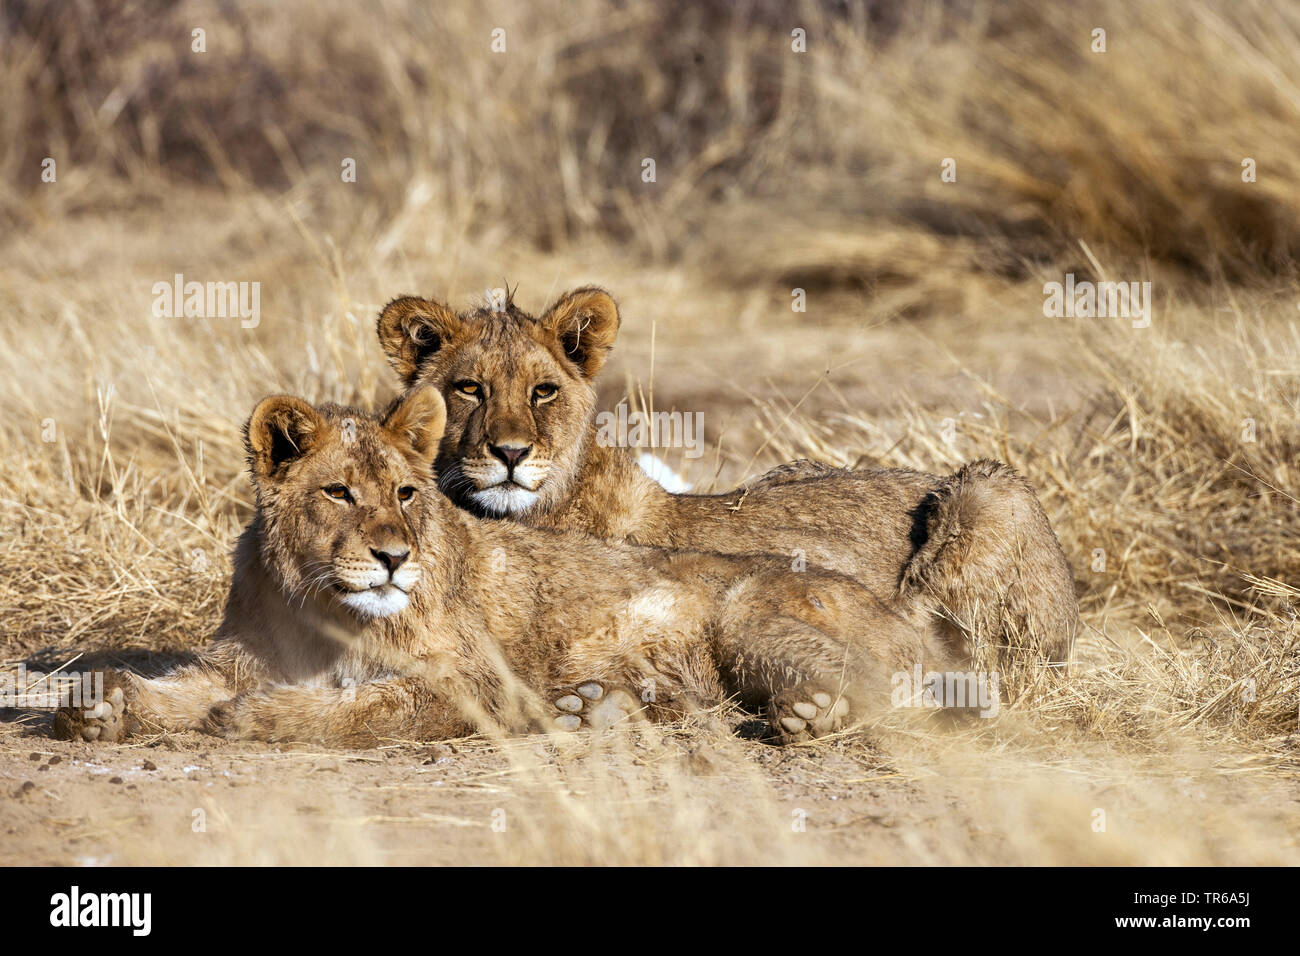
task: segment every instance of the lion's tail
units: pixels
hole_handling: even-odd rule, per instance
[[[1031,650],[1052,662],[1068,662],[1078,625],[1078,609],[1072,572],[1038,498],[1026,480],[1006,464],[984,458],[969,463],[941,482],[924,504],[924,541],[903,570],[902,594],[931,602],[975,644],[1010,650]]]

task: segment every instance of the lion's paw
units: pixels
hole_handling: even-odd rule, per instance
[[[91,707],[61,707],[55,714],[53,732],[56,739],[102,743],[115,743],[123,740],[130,735],[133,722],[128,714],[131,697],[131,686],[127,678],[114,672],[105,672],[103,679],[103,699]]]
[[[774,694],[767,709],[767,718],[776,742],[782,744],[798,743],[818,738],[842,729],[851,711],[849,700],[841,694],[815,685],[803,685]]]
[[[644,707],[632,691],[597,681],[587,681],[569,688],[557,689],[552,695],[553,705],[556,711],[555,726],[564,731],[576,731],[580,729],[601,729],[639,718]]]

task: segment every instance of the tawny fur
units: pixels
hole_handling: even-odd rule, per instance
[[[890,675],[923,661],[926,667],[950,665],[942,650],[927,646],[924,630],[886,606],[852,578],[766,555],[743,557],[616,545],[585,535],[482,520],[455,506],[438,491],[431,466],[447,418],[441,394],[431,388],[412,391],[382,418],[352,409],[275,396],[259,404],[245,430],[258,511],[236,546],[232,584],[221,627],[197,663],[156,680],[113,673],[107,685],[124,705],[106,717],[69,707],[56,716],[59,736],[112,741],[134,732],[197,729],[237,738],[363,746],[394,739],[421,740],[460,736],[485,727],[517,727],[557,717],[548,707],[563,689],[594,681],[639,695],[655,717],[731,695],[766,712],[779,739],[799,739],[803,721],[791,722],[795,702],[808,712],[813,698],[851,701],[858,711],[888,703]],[[372,617],[372,599],[409,606]]]
[[[605,291],[589,287],[567,294],[536,319],[509,302],[503,311],[481,309],[459,313],[436,301],[404,296],[386,306],[377,323],[381,344],[407,388],[435,385],[448,400],[449,422],[436,464],[446,492],[463,507],[480,514],[506,516],[533,527],[575,531],[614,541],[729,554],[764,552],[794,557],[852,576],[907,615],[918,614],[968,656],[978,647],[1027,650],[1050,662],[1068,661],[1079,617],[1072,573],[1038,498],[1027,482],[1005,464],[981,459],[946,477],[899,469],[840,469],[808,462],[786,465],[740,489],[713,495],[669,494],[639,467],[633,449],[600,445],[594,423],[595,395],[592,383],[614,341],[620,321],[616,304]],[[529,449],[511,480],[491,446]]]

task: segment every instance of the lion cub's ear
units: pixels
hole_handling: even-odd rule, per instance
[[[383,419],[383,428],[397,439],[408,443],[422,459],[431,464],[436,457],[440,441],[444,433],[447,415],[445,402],[439,391],[431,386],[424,386],[411,391],[397,401]]]
[[[564,352],[578,367],[585,378],[592,378],[599,372],[616,337],[620,323],[618,308],[611,296],[603,290],[596,287],[585,287],[566,294],[541,317],[540,324],[556,336]]]
[[[406,296],[393,300],[382,310],[378,322],[378,333],[381,344],[392,366],[401,377],[404,385],[411,385],[422,362],[438,351],[461,330],[460,317],[446,305],[421,298]]]
[[[273,477],[283,465],[306,454],[322,433],[324,420],[314,408],[302,399],[286,395],[267,397],[257,405],[244,428],[245,446],[250,467],[255,478],[261,479]]]

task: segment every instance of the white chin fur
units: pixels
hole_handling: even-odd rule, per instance
[[[405,609],[409,604],[409,595],[399,588],[389,585],[340,595],[341,602],[359,615],[376,618],[392,615]]]
[[[536,503],[539,497],[538,493],[516,486],[507,487],[495,486],[472,492],[471,497],[479,505],[492,514],[501,515],[522,513]]]

